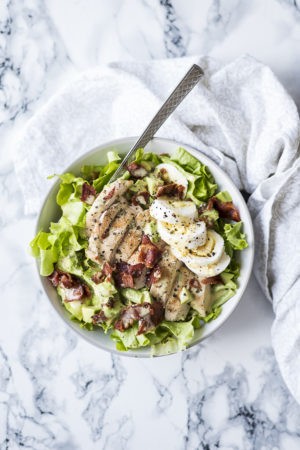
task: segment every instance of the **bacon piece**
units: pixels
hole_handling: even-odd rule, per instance
[[[84,290],[83,285],[79,284],[69,288],[65,288],[64,293],[65,291],[65,302],[70,302],[80,300],[83,298],[84,294]]]
[[[111,282],[112,278],[113,271],[115,270],[115,267],[110,265],[108,262],[104,262],[103,267],[101,271],[95,273],[92,277],[92,281],[97,284],[98,284],[104,281],[106,277],[107,281]]]
[[[120,262],[116,264],[116,272],[114,275],[117,285],[121,287],[131,287],[131,288],[135,287],[135,282],[140,276],[141,278],[142,272],[143,272],[145,267],[144,264],[139,263],[139,264],[130,265],[130,264],[124,262]]]
[[[223,202],[214,196],[214,197],[210,198],[208,202],[207,209],[211,209],[213,206],[219,213],[220,217],[238,222],[241,220],[239,212],[232,202]]]
[[[98,325],[104,323],[107,319],[103,311],[100,311],[100,312],[93,315],[92,318],[92,322],[94,325]]]
[[[61,286],[64,290],[65,294],[65,301],[69,302],[92,296],[91,295],[91,292],[88,286],[84,282],[74,275],[56,269],[48,278],[55,287]]]
[[[102,269],[102,274],[106,277],[109,282],[112,280],[112,276],[113,272],[115,269],[116,268],[112,266],[107,262],[105,262]]]
[[[216,276],[209,277],[201,280],[204,285],[211,285],[220,284],[224,284],[224,283],[221,276],[220,275],[216,275]]]
[[[136,206],[140,205],[145,206],[148,204],[150,196],[149,192],[145,191],[143,192],[141,192],[134,195],[131,200],[132,204]]]
[[[124,272],[121,276],[121,284],[123,287],[127,287],[132,288],[134,287],[134,281],[133,276],[129,273]]]
[[[185,191],[185,187],[181,185],[175,183],[171,183],[158,187],[156,194],[156,197],[165,196],[178,197],[176,198],[183,199]]]
[[[149,275],[149,284],[150,286],[153,284],[157,283],[161,278],[162,274],[162,270],[160,266],[156,265],[151,271]]]
[[[74,286],[74,280],[70,273],[62,273],[60,276],[60,284],[61,284],[66,288],[70,288]]]
[[[115,192],[115,186],[105,195],[107,196],[103,197],[103,200],[106,201],[112,198]]]
[[[139,262],[144,264],[147,268],[153,268],[156,264],[160,258],[162,254],[161,250],[155,245],[154,245],[150,239],[147,235],[143,235],[142,242],[138,250],[138,260]]]
[[[51,282],[54,287],[57,287],[59,283],[60,279],[59,271],[55,270],[54,270],[52,274],[48,276],[49,281]]]
[[[127,167],[127,169],[130,173],[132,177],[137,178],[142,178],[146,176],[147,175],[147,171],[144,167],[139,164],[135,162],[131,162]]]
[[[114,328],[120,331],[124,331],[132,326],[136,322],[138,322],[138,335],[149,331],[159,324],[163,320],[164,314],[164,309],[161,303],[157,302],[151,303],[146,302],[142,304],[132,305],[124,308],[121,313],[117,321],[114,326]]]
[[[90,205],[92,205],[96,197],[97,193],[94,187],[87,183],[84,183],[82,187],[82,193],[80,199],[82,201]]]
[[[195,288],[193,289],[199,289],[201,288],[201,284],[199,280],[195,278],[191,278],[189,281],[189,288],[191,289]]]
[[[94,283],[97,284],[98,284],[104,281],[105,277],[105,276],[101,270],[100,272],[96,272],[91,278]]]

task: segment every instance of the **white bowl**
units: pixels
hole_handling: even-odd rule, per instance
[[[190,346],[197,344],[217,330],[227,319],[236,307],[245,290],[251,274],[254,254],[254,239],[252,222],[248,209],[242,196],[229,177],[212,161],[206,156],[189,146],[165,139],[155,138],[147,145],[146,150],[156,153],[167,153],[172,154],[180,145],[203,163],[208,166],[217,183],[220,190],[226,190],[230,192],[234,203],[237,207],[240,213],[249,245],[248,248],[238,253],[241,269],[240,276],[238,281],[239,285],[237,292],[228,302],[223,305],[221,314],[216,319],[211,322],[206,324],[202,329],[196,331]],[[54,308],[67,325],[89,342],[102,349],[124,355],[138,357],[150,357],[150,349],[144,348],[124,352],[120,352],[115,349],[115,343],[110,339],[109,335],[105,335],[101,329],[97,329],[91,331],[81,328],[79,324],[70,320],[70,315],[63,306],[60,299],[57,294],[56,290],[45,277],[40,277],[45,292]],[[125,154],[136,141],[135,137],[120,139],[106,143],[88,152],[79,158],[64,171],[67,172],[72,172],[76,174],[80,174],[80,168],[85,164],[106,164],[106,153],[111,150],[116,150],[121,154]],[[47,232],[51,221],[57,221],[60,216],[60,210],[55,200],[59,185],[59,181],[57,181],[48,194],[42,207],[38,220],[37,227],[37,232],[41,229]]]

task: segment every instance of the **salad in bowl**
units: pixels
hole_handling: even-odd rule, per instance
[[[64,317],[86,336],[96,332],[96,339],[113,342],[117,351],[133,353],[146,350],[149,355],[164,355],[182,350],[201,339],[203,330],[222,316],[222,310],[234,297],[241,297],[240,276],[242,253],[251,251],[242,283],[244,290],[250,274],[253,255],[253,241],[251,221],[247,214],[248,233],[244,231],[243,217],[238,206],[233,199],[231,189],[223,189],[213,175],[206,157],[199,155],[199,159],[183,146],[172,146],[172,151],[163,144],[160,151],[138,150],[134,161],[128,165],[126,173],[111,184],[110,179],[121,163],[122,154],[112,147],[106,153],[106,164],[85,163],[78,169],[57,176],[58,182],[44,206],[44,216],[51,201],[51,217],[40,219],[38,232],[30,245],[32,253],[38,260],[39,271],[48,294],[57,308],[64,308]],[[239,192],[238,202],[247,211]]]

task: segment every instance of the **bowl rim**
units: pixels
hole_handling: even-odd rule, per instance
[[[251,216],[246,203],[240,191],[235,185],[229,175],[210,158],[199,150],[191,145],[179,142],[172,139],[161,137],[153,137],[145,147],[153,141],[159,142],[160,141],[173,145],[185,147],[188,151],[192,150],[195,157],[201,162],[202,157],[209,162],[204,165],[209,165],[222,173],[225,179],[231,184],[233,184],[236,190],[236,194],[244,205],[245,211],[247,218],[247,223],[251,236],[251,240],[252,246],[247,248],[250,252],[248,257],[249,261],[247,271],[244,277],[245,281],[243,286],[239,287],[239,297],[231,309],[215,329],[211,330],[204,336],[193,342],[184,349],[173,353],[162,355],[151,355],[151,353],[142,352],[138,353],[139,349],[130,350],[125,352],[120,351],[115,348],[110,349],[103,345],[100,341],[97,343],[86,335],[80,333],[78,326],[69,319],[68,320],[56,309],[47,292],[44,283],[47,278],[39,274],[39,259],[35,261],[37,270],[37,274],[44,293],[52,307],[63,322],[79,336],[92,345],[97,348],[116,355],[132,358],[154,358],[170,356],[181,353],[201,343],[213,334],[227,321],[238,305],[249,283],[253,268],[255,249],[254,229]],[[65,173],[71,170],[73,166],[77,164],[82,160],[100,151],[104,151],[110,147],[135,141],[140,137],[136,136],[128,136],[111,140],[98,145],[80,155],[67,166],[61,173]],[[39,231],[39,225],[42,213],[53,192],[59,186],[59,179],[57,179],[49,188],[40,207],[36,222],[35,231],[36,235]]]

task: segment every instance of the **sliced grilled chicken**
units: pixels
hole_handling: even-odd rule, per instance
[[[123,238],[135,215],[135,212],[132,207],[129,207],[120,211],[111,225],[107,233],[107,236],[100,242],[99,255],[100,260],[110,263],[114,261],[115,254],[117,250],[119,245]]]
[[[164,251],[161,259],[158,265],[160,269],[160,276],[159,280],[152,284],[150,290],[151,295],[161,301],[165,305],[173,286],[176,277],[182,264],[171,252],[170,246],[167,246]]]
[[[122,241],[116,250],[115,259],[118,262],[122,261],[127,262],[130,258],[139,245],[141,241],[143,233],[141,228],[136,228],[136,223],[132,221],[130,229],[127,232]]]
[[[124,194],[133,183],[133,181],[129,180],[125,180],[119,179],[104,188],[103,190],[96,198],[87,214],[86,221],[86,230],[89,237],[93,230],[94,226],[97,222],[101,214],[111,206],[118,199]]]
[[[116,252],[115,259],[118,262],[123,261],[128,263],[133,264],[133,263],[129,261],[131,257],[140,244],[142,239],[143,233],[143,228],[147,222],[151,219],[151,217],[148,210],[143,210],[138,205],[136,208],[137,214],[136,214],[134,222],[132,222],[130,227],[119,246]]]
[[[205,317],[206,315],[209,311],[212,304],[211,287],[210,285],[206,285],[202,284],[199,281],[199,286],[190,289],[194,296],[194,298],[191,302],[190,304],[192,308],[196,310],[200,315],[200,316]],[[191,273],[191,275],[195,275],[193,274]]]
[[[98,228],[97,231],[98,234],[101,240],[104,238],[110,226],[118,213],[121,209],[124,209],[129,206],[127,201],[126,200],[122,198],[122,199],[114,204],[109,208],[102,213],[99,219],[99,226],[94,228]]]
[[[137,214],[135,221],[138,228],[139,226],[142,230],[144,227],[144,226],[152,220],[153,220],[150,214],[150,213],[149,209],[145,210],[141,210],[141,212]]]
[[[86,256],[96,263],[100,263],[99,255],[102,241],[108,231],[109,228],[115,218],[120,211],[125,209],[126,205],[128,206],[128,203],[123,199],[121,199],[120,202],[115,203],[108,209],[104,211],[101,215],[99,219],[97,219],[89,238],[89,245],[86,251]]]
[[[143,234],[143,229],[147,222],[148,223],[151,219],[151,218],[149,210],[144,210],[140,209],[142,210],[137,214],[135,218],[135,222],[136,230],[139,232],[141,232],[141,236],[134,250],[131,254],[128,260],[123,259],[123,261],[127,262],[132,265],[140,263],[139,262],[139,257],[138,259],[139,252],[138,248],[141,243],[141,241]]]
[[[165,319],[171,321],[178,321],[185,320],[187,315],[190,308],[189,303],[181,303],[180,299],[180,295],[183,288],[187,288],[190,277],[190,271],[186,267],[182,266],[178,274],[173,287],[171,294],[168,299],[165,306]]]

